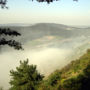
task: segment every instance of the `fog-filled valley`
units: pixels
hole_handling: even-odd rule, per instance
[[[90,27],[83,28],[68,26],[60,24],[48,23],[38,23],[40,24],[36,24],[28,26],[4,26],[4,27],[8,27],[21,33],[21,36],[19,37],[11,37],[13,38],[16,40],[21,42],[24,49],[25,50],[20,50],[18,51],[13,49],[13,48],[6,46],[0,46],[0,81],[0,85],[7,89],[9,87],[10,75],[9,73],[11,69],[15,69],[19,64],[20,59],[21,60],[26,60],[28,57],[29,61],[29,64],[32,64],[37,65],[37,69],[43,74],[47,76],[48,75],[54,71],[54,70],[59,69],[60,69],[66,65],[73,60],[77,59],[78,58],[85,53],[85,52],[89,47],[90,49]],[[8,35],[7,38],[7,39],[10,38]],[[3,28],[3,26],[1,27]]]

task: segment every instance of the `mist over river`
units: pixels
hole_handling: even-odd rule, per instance
[[[19,41],[23,44],[23,46],[24,50],[20,50],[18,51],[13,49],[13,48],[6,46],[1,46],[0,49],[0,86],[3,86],[5,90],[6,90],[9,88],[10,74],[10,70],[14,69],[14,71],[16,67],[19,66],[19,61],[22,60],[22,61],[28,59],[29,59],[29,64],[32,64],[37,65],[37,70],[38,68],[39,72],[45,75],[47,75],[54,71],[54,70],[59,69],[63,67],[69,63],[70,61],[75,59],[81,56],[90,46],[90,28],[79,28],[71,27],[63,25],[55,24],[37,24],[35,25],[23,27],[17,27],[12,26],[11,28],[18,31],[23,35],[20,37],[14,38]]]

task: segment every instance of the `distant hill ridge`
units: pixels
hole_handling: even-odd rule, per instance
[[[61,24],[49,23],[37,23],[39,24],[35,24],[28,26],[22,26],[24,27],[20,26],[7,26],[5,27],[9,27],[13,30],[16,30],[20,32],[22,35],[20,38],[23,39],[25,39],[26,42],[29,38],[29,40],[33,40],[39,38],[41,38],[45,36],[58,36],[63,38],[61,39],[68,38],[74,38],[83,36],[84,37],[89,37],[90,35],[90,28],[78,28],[65,25]]]
[[[31,38],[35,38],[33,39],[38,38],[42,38],[42,37],[47,35],[47,36],[51,35],[49,36],[59,36],[63,38],[70,38],[75,37],[86,36],[84,37],[90,36],[90,28],[78,28],[64,25],[60,24],[46,23],[38,23],[40,24],[30,25],[32,26],[20,27],[11,27],[13,28],[11,29],[16,28],[16,30],[20,30],[22,34],[26,35],[25,34],[25,32],[27,36]]]

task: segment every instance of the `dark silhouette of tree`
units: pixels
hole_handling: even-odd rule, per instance
[[[12,70],[10,72],[11,77],[12,77],[10,81],[11,86],[10,90],[37,90],[37,86],[39,85],[42,80],[44,76],[39,73],[38,72],[36,69],[36,65],[29,65],[28,62],[28,58],[27,60],[22,62],[21,60],[20,62],[20,66],[18,67],[16,67],[16,71]]]
[[[60,1],[58,0],[36,0],[39,2],[47,2],[48,4],[54,1]],[[75,1],[79,1],[77,0],[72,0]]]
[[[9,8],[5,5],[7,4],[7,0],[0,0],[1,9],[2,8]],[[36,0],[38,2],[47,2],[48,4],[54,1],[60,1],[58,0]],[[77,0],[72,0],[75,1],[79,1]],[[35,0],[33,0],[31,0],[33,1]],[[18,3],[18,0],[17,1]]]
[[[90,90],[90,63],[84,70],[84,78],[83,76],[81,83],[82,81],[82,85],[81,88],[82,86],[81,90]]]
[[[7,0],[0,0],[1,9],[2,8],[9,8],[5,5],[7,4]]]
[[[10,45],[8,46],[13,47],[18,50],[23,49],[21,43],[18,42],[12,39],[8,40],[7,41],[6,36],[21,36],[21,34],[16,31],[12,30],[8,28],[0,28],[0,46],[6,45]]]

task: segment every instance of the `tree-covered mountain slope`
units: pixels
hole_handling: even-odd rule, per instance
[[[43,81],[39,87],[39,89],[37,90],[90,90],[90,50],[87,50],[87,53],[82,56],[78,59],[73,61],[65,67],[63,69],[59,70],[57,70],[54,72]]]

